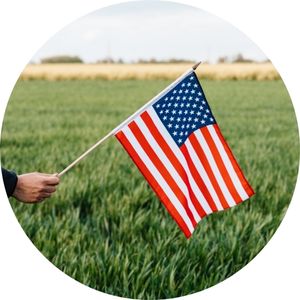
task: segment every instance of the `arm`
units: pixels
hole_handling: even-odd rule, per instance
[[[7,170],[3,168],[1,168],[3,179],[5,187],[6,192],[8,197],[12,196],[13,193],[17,184],[18,178],[16,174],[16,173]]]
[[[18,176],[14,173],[8,171],[2,168],[2,172],[5,186],[8,197],[12,196],[22,202],[29,203],[34,203],[39,202],[45,199],[50,197],[56,191],[56,187],[59,183],[59,177],[55,174],[51,175],[51,174],[36,173],[38,172],[19,175]]]

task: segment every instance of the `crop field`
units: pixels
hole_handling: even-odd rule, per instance
[[[200,222],[192,237],[188,241],[148,185],[118,141],[113,137],[73,169],[63,176],[57,192],[54,197],[37,205],[25,205],[12,199],[10,201],[17,218],[28,236],[42,253],[61,270],[79,281],[97,290],[124,297],[147,299],[168,298],[194,293],[214,285],[234,274],[255,257],[273,235],[285,214],[292,196],[297,175],[299,154],[299,146],[297,125],[292,105],[282,81],[226,80],[222,81],[202,80],[202,86],[221,129],[246,176],[256,193],[252,198],[234,208],[211,215]],[[36,80],[30,81],[18,80],[6,112],[2,132],[1,159],[4,166],[20,173],[35,171],[54,173],[59,172],[79,155],[170,83],[169,79],[136,80],[74,80],[53,81]]]
[[[189,64],[165,64],[162,63],[158,64],[48,64],[28,65],[21,74],[21,79],[28,80],[37,80],[35,79],[57,81],[61,80],[92,79],[117,80],[124,79],[137,79],[141,80],[148,79],[175,79],[192,66]],[[200,77],[204,79],[223,80],[235,80],[239,79],[256,80],[272,80],[280,78],[278,73],[271,63],[241,63],[227,64],[203,64],[196,70]]]

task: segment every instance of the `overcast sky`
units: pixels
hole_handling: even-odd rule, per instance
[[[266,60],[265,56],[255,44],[236,28],[222,20],[197,8],[169,2],[147,0],[147,1],[130,2],[113,6],[96,11],[80,19],[65,27],[46,43],[36,54],[32,60],[37,63],[42,58],[54,55],[78,55],[86,62],[93,62],[108,57],[115,59],[121,58],[127,62],[144,59],[154,58],[159,59],[180,58],[214,62],[221,56],[227,56],[231,57],[241,52],[245,57],[260,60]]]

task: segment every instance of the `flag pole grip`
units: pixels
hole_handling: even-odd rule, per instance
[[[113,135],[124,126],[132,120],[152,103],[156,100],[161,97],[165,94],[172,88],[184,77],[190,72],[196,70],[197,68],[201,63],[202,62],[198,62],[190,69],[183,74],[172,83],[166,88],[156,96],[149,101],[137,111],[116,127],[87,150],[58,174],[58,178],[62,176],[82,160],[96,148],[111,136]]]

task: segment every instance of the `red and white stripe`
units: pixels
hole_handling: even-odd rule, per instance
[[[133,160],[174,219],[187,237],[190,237],[198,222],[204,217],[211,213],[231,207],[243,201],[254,194],[238,165],[217,124],[206,126],[193,132],[182,146],[178,147],[151,105],[142,113],[120,129],[116,134],[116,136]]]

